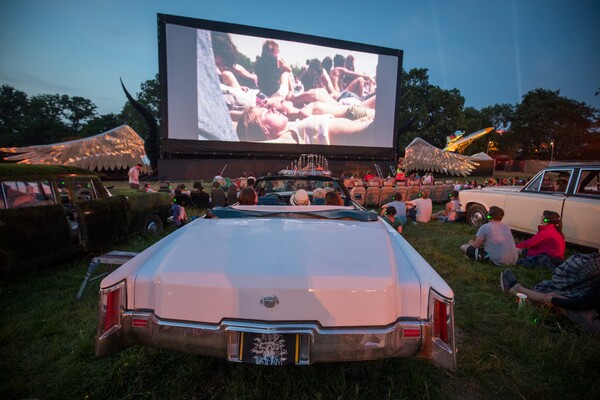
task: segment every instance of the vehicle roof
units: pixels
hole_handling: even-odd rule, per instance
[[[549,166],[544,168],[543,170],[550,169],[571,168],[591,168],[589,167],[595,168],[599,168],[600,164],[596,164],[596,163],[592,164],[582,163],[571,163],[567,164],[558,164]]]

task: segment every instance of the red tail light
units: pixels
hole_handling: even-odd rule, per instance
[[[433,323],[434,331],[434,337],[437,337],[446,343],[449,343],[448,328],[448,312],[447,305],[435,298],[434,303],[434,319]]]
[[[122,298],[121,300],[122,292],[122,287],[121,285],[116,289],[111,291],[105,294],[106,298],[105,314],[103,320],[103,327],[102,332],[106,332],[112,328],[120,325],[120,317]]]

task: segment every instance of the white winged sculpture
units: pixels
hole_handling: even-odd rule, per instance
[[[16,161],[27,164],[50,164],[74,166],[91,170],[111,170],[131,167],[139,163],[143,165],[143,170],[147,173],[151,172],[150,162],[145,152],[143,139],[128,125],[123,125],[103,133],[93,136],[76,140],[45,145],[39,145],[24,147],[0,148],[0,151],[7,153],[15,153],[16,155],[5,157],[6,161]]]
[[[406,170],[417,170],[434,171],[442,173],[460,176],[467,176],[476,169],[474,168],[480,165],[474,158],[455,153],[455,152],[462,153],[472,142],[493,131],[495,128],[489,127],[477,131],[467,135],[461,132],[457,136],[453,135],[447,138],[447,145],[444,149],[440,149],[419,138],[414,139],[405,149],[405,157],[402,162],[403,166]]]

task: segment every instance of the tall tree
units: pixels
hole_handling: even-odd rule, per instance
[[[92,119],[97,116],[97,107],[91,100],[76,96],[74,97],[70,97],[66,95],[60,96],[61,114],[63,119],[71,129],[72,134],[77,135],[83,126]]]
[[[444,148],[446,142],[445,137],[464,126],[464,116],[463,112],[464,98],[458,89],[446,90],[430,84],[427,69],[414,69],[403,73],[400,106],[400,121],[416,120],[406,131],[399,136],[400,155],[406,147],[414,137],[420,137],[436,147]]]
[[[489,134],[483,144],[487,149],[491,148],[496,150],[503,154],[514,155],[518,148],[507,133],[510,129],[512,119],[514,118],[515,106],[506,103],[504,104],[495,104],[495,105],[482,108],[480,112],[482,116],[482,122],[485,127],[493,127],[495,131]],[[479,143],[480,147],[483,143]]]
[[[84,125],[96,115],[96,106],[89,100],[82,97],[70,97],[66,95],[52,94],[42,94],[28,98],[26,94],[4,84],[0,91],[0,138],[2,146],[24,146],[53,143],[69,139],[77,135]]]
[[[501,131],[508,130],[510,126],[512,120],[514,116],[515,108],[512,104],[496,104],[495,105],[482,108],[480,112],[483,118],[483,124],[487,126],[491,126],[497,131]]]
[[[483,128],[490,126],[482,112],[472,107],[467,107],[464,111],[464,116],[465,120],[464,125],[464,129],[465,135],[467,135]],[[487,151],[488,137],[484,137],[471,143],[463,153],[468,155]]]
[[[29,110],[29,101],[26,93],[19,91],[8,85],[2,85],[0,88],[0,146],[17,146],[22,144],[21,140],[24,129],[23,122]]]
[[[558,160],[570,159],[580,157],[578,147],[582,147],[589,139],[593,140],[598,128],[598,110],[580,102],[561,96],[559,91],[554,91],[538,88],[524,95],[522,101],[516,108],[510,131],[509,139],[519,144],[519,156],[523,159],[536,158],[549,160],[552,156]]]
[[[61,95],[56,94],[42,94],[30,98],[28,116],[24,122],[25,128],[22,139],[24,145],[29,145],[48,144],[65,140],[73,135],[72,129],[63,122]]]
[[[78,137],[87,137],[99,134],[107,131],[117,127],[124,124],[122,116],[112,113],[108,114],[100,115],[93,118],[86,123],[82,128],[79,133]]]

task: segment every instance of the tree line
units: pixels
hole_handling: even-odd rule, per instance
[[[561,96],[560,92],[539,88],[527,92],[518,104],[497,104],[479,109],[465,106],[465,100],[458,89],[445,90],[430,83],[427,68],[415,68],[407,72],[403,70],[401,95],[399,105],[398,138],[399,154],[403,154],[405,146],[418,136],[440,149],[446,146],[446,137],[458,130],[463,131],[467,134],[486,127],[493,127],[496,131],[470,145],[465,153],[487,152],[491,155],[501,155],[513,159],[536,159],[549,160],[552,152],[555,160],[597,160],[600,153],[600,111],[586,104]],[[8,85],[2,85],[0,91],[0,147],[24,146],[47,144],[91,136],[125,124],[131,126],[145,140],[149,132],[142,118],[127,101],[119,114],[98,114],[96,105],[91,101],[82,97],[53,94],[31,96]],[[141,84],[136,100],[150,111],[160,125],[160,94],[158,76]]]

